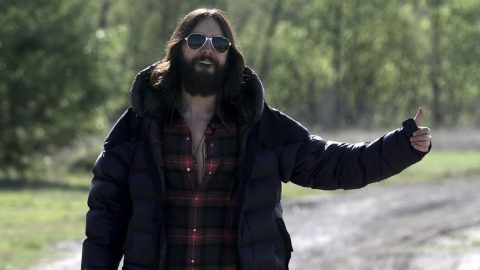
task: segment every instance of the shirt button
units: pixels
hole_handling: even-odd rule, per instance
[[[210,147],[213,147],[215,145],[212,143],[211,142]]]
[[[196,202],[198,200],[200,199],[197,197],[195,197]]]
[[[191,139],[188,137],[186,137],[186,140],[189,141]]]
[[[192,259],[191,262],[192,264],[195,263],[195,260]]]
[[[207,173],[210,175],[213,173],[210,171]]]
[[[193,231],[194,232],[196,232],[198,230],[194,228]]]
[[[188,171],[186,172],[190,172],[191,169],[189,168],[185,169]]]

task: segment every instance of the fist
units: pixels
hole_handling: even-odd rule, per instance
[[[429,149],[431,144],[432,137],[430,133],[430,129],[427,127],[421,126],[423,122],[424,118],[424,114],[423,109],[422,107],[419,107],[417,112],[414,118],[416,124],[417,124],[418,128],[413,134],[411,138],[410,139],[411,146],[415,149],[422,152],[428,152]]]

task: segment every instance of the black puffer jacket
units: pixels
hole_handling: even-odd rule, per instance
[[[281,181],[291,181],[302,186],[320,189],[355,189],[396,174],[422,158],[423,154],[410,147],[409,138],[417,128],[413,119],[405,121],[402,128],[391,132],[371,143],[349,144],[323,141],[320,137],[310,136],[305,128],[287,116],[265,104],[262,84],[256,75],[247,67],[244,73],[244,102],[249,103],[250,120],[242,125],[240,132],[241,139],[238,207],[238,255],[241,270],[287,270],[292,247],[289,235],[282,219],[281,194]],[[164,179],[161,146],[162,142],[160,129],[164,116],[161,112],[162,99],[149,87],[148,80],[153,65],[136,75],[132,88],[132,106],[122,115],[109,134],[104,145],[104,150],[96,161],[93,171],[94,175],[88,199],[89,210],[86,219],[86,239],[83,244],[82,269],[94,270],[101,269],[116,269],[123,254],[125,270],[161,270],[166,246],[163,209]]]

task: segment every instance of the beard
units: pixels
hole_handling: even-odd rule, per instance
[[[217,94],[223,87],[225,75],[225,67],[220,67],[217,60],[209,56],[205,55],[201,55],[201,56],[194,58],[191,62],[187,62],[183,57],[180,64],[180,73],[182,86],[185,90],[185,91],[193,96],[200,96],[205,97]],[[213,72],[205,69],[197,69],[198,62],[203,60],[207,60],[211,62],[213,67]]]

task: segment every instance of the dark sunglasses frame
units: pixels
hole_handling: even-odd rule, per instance
[[[226,53],[229,49],[231,45],[231,43],[229,39],[223,36],[216,36],[208,37],[203,34],[199,33],[191,33],[185,38],[183,39],[186,41],[187,47],[191,49],[192,50],[197,50],[205,46],[206,42],[209,41],[213,49],[219,53]],[[200,36],[204,38],[204,41],[202,45],[197,48],[193,48],[192,49],[191,44],[189,44],[189,37],[190,39],[192,35]],[[228,41],[228,46],[226,50],[222,52],[223,51],[219,51],[217,47],[214,45],[218,42],[214,41],[219,39]]]

